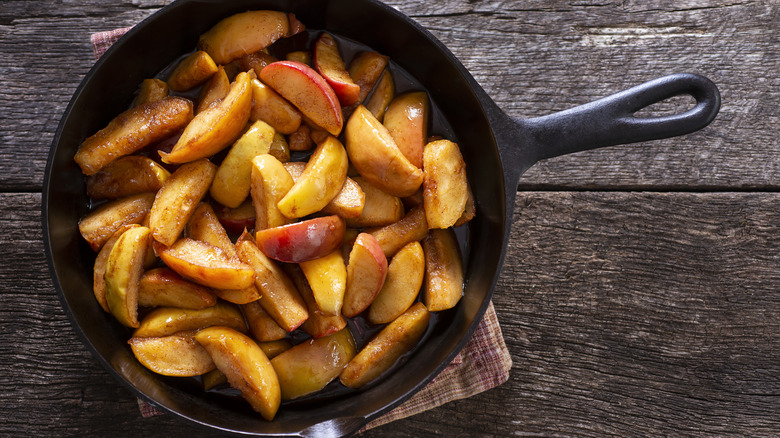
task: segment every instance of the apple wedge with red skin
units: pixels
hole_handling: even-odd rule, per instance
[[[343,126],[343,116],[339,99],[333,89],[328,83],[317,71],[305,64],[294,61],[278,61],[268,65],[261,71],[260,76],[261,81],[272,88],[295,106],[307,117],[313,122],[327,131],[334,136],[338,136]]]
[[[338,215],[319,217],[282,226],[256,231],[256,242],[259,249],[268,257],[275,260],[288,263],[298,263],[320,258],[332,252],[341,245],[345,230],[345,223]]]
[[[388,268],[387,260],[381,247],[373,235],[366,233],[360,233],[350,253],[347,269],[347,282],[343,305],[341,311],[344,317],[353,317],[365,310],[372,303],[384,284]]]
[[[313,62],[316,69],[333,89],[342,105],[347,106],[355,104],[358,100],[360,96],[360,86],[355,83],[347,70],[343,59],[339,52],[338,45],[334,38],[329,33],[323,33],[318,39],[315,45]]]

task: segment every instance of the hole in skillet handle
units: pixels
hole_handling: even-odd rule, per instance
[[[717,86],[706,77],[688,72],[664,76],[615,94],[578,107],[541,117],[516,121],[527,140],[527,150],[533,154],[535,161],[581,151],[614,145],[633,143],[666,138],[687,134],[702,129],[714,119],[720,109],[720,96]],[[634,113],[664,100],[680,95],[691,95],[697,103],[691,110],[676,114],[648,117],[636,117]]]

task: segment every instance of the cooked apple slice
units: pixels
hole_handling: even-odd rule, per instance
[[[86,186],[87,195],[94,199],[114,199],[146,192],[157,192],[170,175],[166,169],[149,158],[136,155],[121,157],[114,161],[95,174],[87,177]]]
[[[113,234],[124,225],[142,222],[149,212],[154,201],[155,193],[141,193],[106,203],[88,214],[78,222],[78,226],[80,233],[94,251],[98,251]]]
[[[365,310],[373,301],[381,289],[385,281],[388,269],[387,260],[379,244],[371,234],[361,233],[357,238],[350,253],[347,269],[347,279],[343,305],[341,311],[345,317],[353,317]]]
[[[322,257],[316,259],[300,262],[299,264],[312,290],[315,299],[321,311],[327,315],[336,315],[340,314],[344,299],[346,287],[347,273],[345,263],[339,248]]]
[[[192,337],[192,333],[184,332],[161,337],[129,338],[128,343],[135,356],[142,365],[154,372],[162,375],[180,377],[191,377],[201,375],[215,369],[215,365],[209,353]]]
[[[384,191],[395,196],[403,197],[413,194],[423,182],[423,172],[415,166],[404,156],[387,130],[364,106],[358,106],[346,124],[345,133],[347,151],[351,162],[364,178]]]
[[[278,160],[283,163],[289,162],[291,158],[290,148],[287,141],[284,136],[277,131],[274,136],[274,139],[269,150],[269,154],[273,156]]]
[[[283,98],[275,91],[258,80],[253,78],[251,85],[253,96],[253,104],[250,116],[250,120],[255,121],[260,120],[264,121],[270,125],[277,131],[283,134],[291,134],[297,130],[301,123],[301,115],[300,111]]]
[[[476,215],[476,205],[472,190],[467,183],[467,198],[465,208],[463,212],[453,226],[456,227],[463,225],[473,219]]]
[[[285,60],[300,62],[307,65],[311,66],[312,64],[311,56],[310,52],[306,51],[294,51],[287,53]]]
[[[292,178],[279,160],[268,154],[253,157],[252,161],[250,194],[252,198],[256,214],[255,230],[261,230],[268,229],[288,224],[290,220],[279,211],[277,204],[286,194],[294,184]]]
[[[235,304],[219,301],[213,306],[202,309],[186,309],[170,307],[161,307],[153,310],[143,318],[139,327],[134,331],[133,336],[137,338],[169,336],[178,332],[196,330],[212,326],[227,326],[243,332],[248,332],[244,318],[239,309]]]
[[[270,360],[277,356],[283,352],[289,350],[293,345],[289,340],[285,339],[281,339],[279,340],[262,342],[258,342],[258,344],[263,351]]]
[[[207,108],[217,103],[226,97],[230,90],[230,81],[223,66],[219,66],[216,72],[206,84],[200,92],[196,113],[200,113]]]
[[[461,257],[458,244],[453,229],[431,229],[428,236],[422,242],[425,255],[426,265],[423,290],[423,300],[427,308],[431,311],[440,311],[449,309],[455,306],[463,295],[463,285],[464,277]]]
[[[274,128],[262,121],[258,120],[252,124],[248,130],[235,142],[217,170],[210,188],[210,196],[218,202],[228,207],[236,208],[249,196],[251,184],[252,160],[255,156],[269,153],[275,134]]]
[[[212,75],[218,71],[218,67],[212,58],[205,51],[196,51],[183,59],[171,73],[168,79],[168,85],[171,90],[179,92],[183,92],[202,84],[210,79]]]
[[[412,209],[399,221],[389,225],[371,231],[371,233],[377,240],[388,258],[393,256],[397,251],[410,242],[423,240],[427,236],[428,228],[424,209],[420,206]]]
[[[386,193],[372,184],[362,177],[355,177],[354,181],[358,184],[365,196],[365,203],[359,216],[345,219],[347,226],[356,228],[365,227],[376,227],[388,225],[398,221],[404,216],[404,206],[400,198]]]
[[[262,82],[269,86],[294,105],[305,115],[311,119],[314,123],[328,131],[332,136],[338,136],[343,126],[343,118],[340,103],[332,88],[319,73],[305,64],[293,61],[280,61],[268,65],[261,71],[260,78]]]
[[[258,301],[242,304],[241,307],[249,327],[250,332],[254,339],[259,342],[266,342],[279,340],[285,338],[288,332],[280,326],[276,322],[262,307]]]
[[[166,180],[163,186],[157,193],[149,214],[149,223],[154,239],[168,246],[172,245],[182,232],[194,210],[206,193],[213,180],[217,167],[207,159],[201,159],[181,166]]]
[[[295,264],[285,264],[284,269],[298,289],[307,306],[309,317],[301,327],[306,333],[315,338],[323,337],[341,330],[347,325],[346,319],[340,315],[326,315],[320,308],[315,299],[312,291],[305,276],[299,266]]]
[[[398,147],[407,159],[418,168],[423,168],[423,149],[427,141],[427,130],[429,115],[429,111],[427,93],[420,91],[403,93],[395,97],[390,103],[385,113],[383,122]]]
[[[212,156],[234,142],[240,135],[249,119],[252,103],[252,96],[248,73],[240,72],[231,86],[230,90],[225,98],[197,114],[187,126],[176,144],[170,153],[158,152],[164,163],[173,164],[184,163]]]
[[[383,324],[391,322],[408,309],[414,302],[418,295],[422,285],[425,272],[425,260],[422,247],[419,242],[414,241],[406,245],[394,255],[389,265],[385,282],[380,291],[370,306],[368,312],[368,320],[373,324]]]
[[[187,237],[210,244],[219,248],[230,257],[237,258],[237,254],[233,243],[226,231],[219,221],[213,209],[210,204],[205,202],[199,204],[194,211],[187,224],[185,229]]]
[[[426,144],[424,154],[424,174],[423,191],[424,205],[427,221],[430,228],[448,228],[454,225],[464,212],[468,196],[468,183],[466,173],[465,163],[459,149],[458,145],[448,140],[439,140]]]
[[[292,219],[307,216],[323,209],[341,190],[347,175],[348,157],[343,145],[334,137],[330,136],[323,143],[319,144],[310,158],[303,173],[277,205],[280,212],[287,217]]]
[[[176,307],[192,309],[202,309],[216,304],[216,297],[209,288],[186,280],[169,268],[163,267],[145,271],[140,278],[138,288],[138,305],[146,307]]]
[[[360,88],[358,102],[363,103],[380,78],[387,65],[389,58],[376,52],[370,51],[366,51],[358,54],[350,63],[348,70],[350,76]]]
[[[176,241],[174,245],[167,247],[157,242],[153,243],[155,250],[166,265],[184,277],[199,284],[218,289],[246,289],[254,284],[254,272],[250,266],[232,257],[216,246],[188,238],[183,238]]]
[[[131,228],[120,235],[111,250],[106,263],[105,274],[106,300],[111,314],[115,316],[120,323],[129,327],[138,327],[138,283],[143,271],[143,266],[150,243],[150,229],[140,226]]]
[[[374,380],[396,363],[402,355],[412,350],[426,331],[430,318],[430,313],[422,303],[417,303],[387,326],[358,353],[349,363],[340,375],[340,382],[349,388],[359,388]]]
[[[345,67],[345,63],[339,52],[338,45],[334,38],[329,33],[323,33],[315,43],[313,63],[316,69],[328,83],[336,94],[342,106],[348,106],[357,102],[360,92],[360,86],[355,83]]]
[[[193,119],[193,105],[190,100],[179,97],[168,97],[160,100],[139,105],[122,113],[112,120],[106,127],[84,140],[73,158],[86,176],[96,173],[115,159],[135,152],[143,148],[166,138],[183,128]]]
[[[319,217],[282,226],[261,230],[256,232],[257,245],[266,256],[279,261],[290,263],[298,263],[322,257],[339,247],[343,238],[345,227],[343,220],[336,215]]]
[[[389,71],[386,70],[379,80],[375,87],[373,92],[365,104],[366,108],[374,115],[377,120],[383,121],[384,116],[386,109],[393,98],[395,94],[395,86],[393,78]]]
[[[239,390],[255,411],[259,412],[266,420],[271,421],[278,410],[281,401],[279,380],[269,360],[261,348],[249,337],[228,327],[209,327],[198,332],[194,337],[210,354],[217,368],[225,374],[231,386]]]
[[[215,212],[220,222],[229,233],[240,233],[245,229],[250,229],[254,227],[255,221],[255,209],[251,199],[247,199],[238,208],[231,208],[219,205],[216,205]]]
[[[257,247],[249,233],[245,232],[237,241],[236,246],[240,258],[254,269],[256,277],[255,285],[262,295],[259,302],[265,311],[285,330],[289,332],[294,330],[302,324],[309,316],[306,305],[292,281],[278,265],[263,254]]]
[[[289,146],[292,151],[307,151],[314,147],[314,143],[311,137],[311,128],[306,124],[301,124],[298,129],[289,136]]]
[[[95,259],[93,270],[93,292],[99,304],[106,312],[110,312],[106,298],[106,286],[104,276],[109,255],[115,243],[124,231],[134,227],[141,226],[137,224],[129,224],[121,227],[110,237],[100,249]]]
[[[271,362],[278,376],[283,400],[295,399],[318,391],[339,376],[346,365],[356,355],[356,350],[354,338],[347,327],[342,330],[327,336],[309,340],[297,345],[275,357]]]
[[[343,186],[336,196],[322,209],[322,213],[334,214],[346,219],[359,217],[363,211],[366,199],[366,197],[360,185],[351,178],[346,177]],[[306,166],[306,162],[290,162],[283,163],[295,182],[301,177]]]
[[[241,289],[212,289],[217,296],[222,299],[229,302],[240,305],[253,302],[258,300],[262,297],[256,286],[252,285],[247,288]]]
[[[134,102],[134,106],[136,106],[155,101],[161,100],[167,97],[169,93],[169,88],[166,82],[159,79],[145,79],[139,87],[138,93]]]
[[[220,21],[208,31],[200,36],[198,44],[199,48],[207,52],[214,60],[218,64],[224,65],[245,55],[264,49],[280,38],[290,35],[290,20],[286,14],[282,12],[262,10],[263,11],[249,11],[232,15]]]
[[[255,76],[259,76],[261,70],[270,63],[278,61],[275,57],[271,55],[264,50],[260,50],[246,55],[236,60],[239,66],[242,71],[254,71]]]

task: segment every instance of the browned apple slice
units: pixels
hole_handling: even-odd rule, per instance
[[[167,247],[155,241],[155,250],[166,265],[184,277],[199,284],[218,289],[246,289],[254,284],[254,272],[250,266],[230,256],[218,247],[199,241],[188,238],[181,238],[174,245]]]
[[[307,65],[311,66],[312,64],[311,56],[310,52],[306,51],[291,51],[286,56],[286,60],[300,62]]]
[[[259,300],[261,296],[256,286],[253,285],[243,289],[213,289],[213,292],[220,298],[235,304],[245,304]]]
[[[202,309],[216,304],[216,297],[209,288],[186,280],[169,268],[163,267],[145,271],[139,281],[138,305],[146,307],[176,307],[194,309]]]
[[[87,195],[94,199],[114,199],[146,192],[157,192],[170,175],[166,169],[149,158],[136,155],[121,157],[114,161],[95,174],[87,177],[86,185]]]
[[[290,263],[298,263],[322,257],[339,247],[343,238],[345,227],[343,220],[336,215],[319,217],[282,226],[257,231],[256,236],[257,245],[266,256],[279,261]]]
[[[202,375],[202,379],[203,387],[204,391],[208,391],[218,386],[228,384],[227,377],[220,370],[216,368]],[[211,357],[209,354],[209,360]]]
[[[271,359],[277,356],[283,352],[289,350],[292,346],[291,342],[286,339],[280,339],[280,340],[261,342],[257,343],[269,359]]]
[[[463,295],[463,285],[464,277],[461,256],[456,238],[452,229],[431,229],[428,236],[422,242],[425,255],[426,265],[423,290],[423,301],[431,312],[450,309],[455,306]]]
[[[374,380],[396,363],[401,356],[410,351],[420,340],[427,329],[430,318],[430,313],[422,303],[417,303],[387,326],[352,359],[340,375],[340,381],[346,386],[352,388],[359,388]]]
[[[106,127],[84,140],[73,158],[86,176],[96,173],[115,159],[130,154],[170,136],[186,126],[193,118],[193,105],[191,101],[180,97],[168,97],[160,100],[139,105],[122,113],[112,120]]]
[[[122,324],[129,327],[138,327],[138,283],[143,271],[143,264],[147,254],[150,243],[150,229],[140,226],[131,228],[121,234],[113,246],[106,262],[105,275],[106,300],[110,312]]]
[[[343,186],[336,196],[322,209],[322,213],[334,214],[346,219],[359,217],[363,211],[366,200],[366,197],[360,185],[352,178],[346,177]],[[284,164],[294,181],[297,181],[303,173],[306,166],[306,162],[289,162]]]
[[[94,251],[98,251],[111,236],[124,225],[142,222],[151,209],[154,199],[154,193],[142,193],[106,203],[88,214],[79,221],[78,227],[82,236]]]
[[[159,79],[145,79],[139,87],[138,93],[134,102],[134,106],[136,106],[155,101],[161,100],[167,97],[169,93],[169,88],[166,82]]]
[[[357,315],[367,308],[373,301],[381,289],[385,281],[388,269],[387,260],[379,244],[372,235],[365,233],[360,233],[357,238],[350,253],[347,269],[347,280],[342,312],[345,317],[352,317]]]
[[[318,391],[339,376],[346,365],[356,354],[355,342],[350,330],[346,328],[338,332],[324,337],[309,340],[297,345],[275,357],[271,362],[278,376],[283,400],[295,399]]]
[[[430,228],[448,228],[454,225],[464,212],[468,196],[468,183],[466,173],[466,166],[457,144],[447,140],[439,140],[426,144],[424,154],[424,178],[423,189],[424,205],[427,221]]]
[[[284,136],[277,131],[274,136],[274,139],[269,150],[269,154],[273,156],[278,160],[283,163],[289,162],[291,157],[290,148],[287,141]]]
[[[278,61],[275,57],[271,55],[264,49],[256,52],[245,55],[238,59],[237,62],[242,71],[254,71],[255,76],[259,76],[261,70],[270,63]]]
[[[389,71],[386,70],[379,80],[375,87],[373,92],[365,104],[366,108],[381,122],[383,120],[386,109],[395,95],[395,86],[393,78]]]
[[[250,120],[255,121],[260,120],[264,121],[270,125],[277,131],[283,134],[291,134],[299,128],[302,119],[300,111],[283,98],[275,91],[258,80],[254,78],[251,82],[253,97],[253,103],[252,110],[250,114]]]
[[[205,33],[201,35],[198,44],[199,48],[207,52],[214,60],[218,64],[224,65],[245,55],[256,52],[265,48],[280,38],[290,35],[290,21],[287,15],[282,12],[262,10],[263,11],[249,11],[236,14],[223,19]]]
[[[139,327],[134,331],[133,336],[138,338],[149,337],[160,337],[174,334],[178,332],[196,330],[212,326],[227,326],[243,332],[248,331],[242,314],[235,304],[219,301],[213,306],[202,309],[187,309],[168,307],[161,307],[153,310],[143,318]]]
[[[197,161],[180,166],[166,181],[162,188],[157,193],[149,214],[149,225],[155,240],[169,246],[173,244],[182,232],[194,210],[206,193],[213,180],[217,167],[207,159],[202,159]]]
[[[185,229],[187,237],[204,242],[219,248],[230,257],[236,258],[237,254],[233,243],[226,231],[219,221],[213,209],[209,203],[203,202],[197,206],[189,220]]]
[[[473,219],[476,215],[476,203],[471,189],[467,184],[467,198],[465,208],[463,212],[459,218],[453,226],[456,227],[463,225]]]
[[[306,333],[315,338],[323,337],[341,330],[347,325],[346,319],[340,315],[326,315],[320,308],[315,299],[312,291],[305,276],[299,266],[295,264],[285,264],[284,269],[298,289],[308,308],[309,317],[301,327]]]
[[[249,83],[249,75],[243,72],[239,74],[231,85],[230,90],[225,98],[197,114],[187,126],[176,144],[170,153],[160,152],[160,157],[164,163],[175,164],[184,163],[212,156],[231,144],[238,138],[249,119],[252,103],[252,95]]]
[[[254,227],[255,221],[255,209],[251,199],[247,199],[238,208],[231,208],[219,205],[215,209],[215,213],[221,223],[229,233],[240,233],[245,229],[250,229]]]
[[[404,246],[409,243],[415,241],[419,241],[425,238],[428,232],[428,227],[424,209],[420,206],[412,209],[399,221],[381,228],[370,231],[379,243],[387,257],[391,257]]]
[[[389,58],[376,52],[366,51],[358,54],[350,63],[348,70],[350,76],[360,88],[358,102],[362,103],[366,98],[374,87],[381,76],[387,65]]]
[[[289,146],[292,151],[306,151],[314,147],[314,143],[311,137],[311,128],[306,124],[301,124],[298,129],[289,136]]]
[[[255,230],[269,229],[287,224],[292,222],[278,210],[277,204],[286,194],[294,184],[293,179],[279,160],[268,154],[253,157],[252,161],[250,194],[252,198],[256,214]]]
[[[121,227],[107,240],[98,253],[95,259],[93,270],[93,292],[99,304],[106,312],[110,312],[106,298],[106,286],[104,276],[109,255],[114,245],[121,234],[128,229],[141,226],[137,224],[129,224]]]
[[[423,168],[423,149],[427,141],[427,130],[429,113],[427,93],[420,91],[403,93],[395,97],[386,110],[383,122],[398,147],[407,159],[418,168]]]
[[[398,221],[404,216],[404,206],[400,198],[386,193],[361,177],[355,177],[354,181],[358,184],[365,196],[365,204],[359,216],[345,219],[347,226],[356,228],[365,227],[376,227],[388,225]]]
[[[357,102],[360,92],[360,86],[355,83],[345,67],[345,63],[339,52],[338,45],[334,38],[329,33],[323,33],[318,39],[315,45],[313,62],[316,69],[328,83],[336,94],[342,106],[348,106]]]
[[[254,269],[256,277],[255,285],[262,295],[259,302],[265,311],[286,331],[293,331],[303,323],[309,316],[306,305],[292,281],[278,265],[263,254],[257,247],[249,233],[245,232],[237,241],[236,246],[240,258]]]
[[[233,208],[237,207],[249,196],[251,184],[252,160],[255,156],[269,153],[275,134],[274,128],[262,121],[256,121],[250,127],[232,146],[217,170],[210,188],[210,194],[213,199],[226,206]]]
[[[213,59],[205,51],[196,51],[183,59],[171,73],[168,79],[168,85],[171,90],[179,92],[186,91],[209,80],[219,69]]]
[[[193,338],[191,333],[183,332],[167,336],[160,337],[130,338],[128,342],[135,356],[142,365],[154,372],[162,375],[180,377],[191,377],[201,375],[215,369],[215,364],[206,350],[197,342]]]
[[[209,327],[198,332],[194,337],[207,350],[219,370],[225,374],[231,386],[239,390],[255,411],[259,412],[266,420],[271,421],[278,410],[281,401],[279,381],[269,360],[261,348],[249,337],[228,327]]]
[[[315,299],[321,311],[327,315],[336,315],[340,314],[343,303],[346,286],[347,274],[345,263],[339,247],[330,253],[322,257],[316,259],[300,262],[299,264],[312,290]]]
[[[266,342],[279,340],[285,338],[288,332],[280,326],[276,322],[262,307],[258,301],[242,304],[241,307],[249,327],[251,334],[256,341],[261,342]]]
[[[370,306],[368,312],[368,320],[373,324],[384,324],[392,321],[408,309],[414,302],[418,295],[422,285],[425,271],[425,260],[422,247],[419,242],[414,241],[406,245],[394,255],[388,267],[386,280],[380,291]]]
[[[206,84],[200,92],[196,113],[199,113],[209,107],[225,98],[230,90],[230,81],[223,66],[219,66],[217,71]]]
[[[387,193],[401,197],[411,195],[419,188],[423,181],[423,172],[409,161],[398,148],[389,132],[365,107],[359,106],[352,115],[345,127],[346,147],[351,162],[364,178]]]
[[[294,105],[305,115],[311,119],[314,123],[328,131],[331,135],[338,136],[343,126],[343,118],[340,103],[332,88],[319,73],[305,64],[293,61],[280,61],[268,65],[261,72],[260,78],[262,82],[269,86]]]
[[[319,211],[329,204],[341,190],[347,175],[348,157],[343,145],[335,137],[329,136],[323,143],[319,144],[310,158],[302,174],[282,199],[278,202],[277,206],[282,214],[291,219],[303,217]]]

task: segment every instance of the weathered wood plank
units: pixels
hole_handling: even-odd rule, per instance
[[[550,160],[533,167],[520,182],[526,189],[581,188],[685,190],[720,190],[726,187],[775,190],[778,186],[780,142],[773,133],[780,120],[777,111],[780,61],[778,42],[780,10],[776,2],[764,1],[727,4],[712,1],[584,2],[484,1],[451,0],[433,3],[395,0],[389,2],[430,30],[455,53],[501,107],[515,117],[539,116],[589,101],[670,72],[691,71],[707,74],[720,85],[724,104],[717,121],[705,131],[681,138],[635,147],[619,147]],[[79,0],[52,8],[50,1],[4,1],[0,7],[0,51],[6,60],[0,67],[0,118],[3,140],[0,144],[0,190],[34,190],[40,187],[49,145],[61,114],[74,90],[93,62],[88,37],[93,32],[132,25],[165,4],[166,0],[99,2]]]

